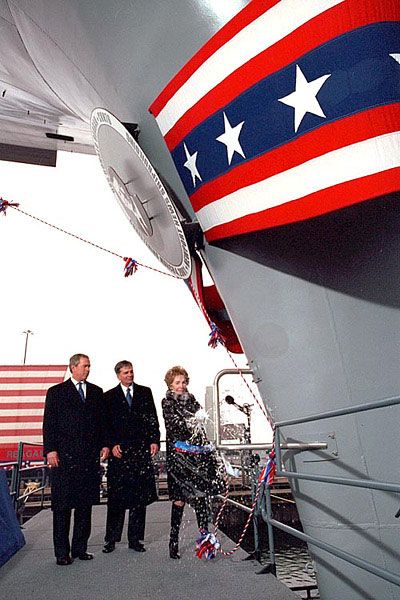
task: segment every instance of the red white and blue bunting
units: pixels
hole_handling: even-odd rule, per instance
[[[400,59],[398,41],[400,37],[400,3],[389,0],[306,0],[293,12],[291,3],[272,0],[253,0],[207,42],[170,82],[149,108],[155,117],[202,228],[209,242],[315,217],[344,207],[399,190],[400,172]]]

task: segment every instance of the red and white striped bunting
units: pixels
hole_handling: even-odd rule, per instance
[[[42,445],[42,426],[44,406],[46,393],[49,387],[64,380],[66,375],[67,365],[1,365],[0,370],[0,461],[11,461],[16,459],[18,444],[21,441]],[[36,447],[28,446],[25,452],[25,458],[41,458],[41,452]]]

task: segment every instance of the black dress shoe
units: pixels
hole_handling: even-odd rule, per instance
[[[113,542],[106,542],[102,550],[103,553],[110,553],[114,551],[115,549],[115,543]]]
[[[86,561],[91,560],[94,558],[94,555],[86,552],[81,554],[76,557],[80,560]]]
[[[139,542],[134,542],[136,543],[129,543],[129,549],[131,549],[137,552],[145,552],[146,550],[146,549],[143,544]]]
[[[73,560],[70,556],[66,556],[64,557],[60,557],[56,558],[56,564],[60,566],[66,566],[72,564]]]

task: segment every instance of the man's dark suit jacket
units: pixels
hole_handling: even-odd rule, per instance
[[[70,379],[62,383],[51,387],[47,393],[44,413],[43,430],[44,454],[54,451],[58,451],[60,466],[50,470],[52,494],[52,509],[63,508],[73,508],[81,506],[88,506],[99,502],[100,480],[100,468],[99,459],[101,450],[106,444],[104,425],[103,392],[101,388],[88,382],[86,384],[86,399],[83,403],[74,383]]]
[[[133,383],[132,407],[130,409],[120,384],[105,393],[104,397],[109,426],[108,431],[108,444],[110,449],[119,444],[122,450],[122,458],[118,459],[110,454],[108,470],[108,501],[110,505],[121,508],[131,508],[149,504],[157,499],[153,466],[150,453],[150,443],[160,444],[160,436],[158,418],[150,388]]]

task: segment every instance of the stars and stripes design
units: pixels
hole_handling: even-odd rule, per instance
[[[42,423],[46,392],[51,386],[64,381],[67,369],[66,365],[56,365],[12,366],[0,366],[0,461],[10,461],[15,460],[19,441],[23,441],[35,444],[42,444]],[[29,458],[29,454],[32,454],[32,447],[27,447],[25,458]],[[39,458],[37,450],[33,457]]]
[[[259,475],[258,480],[259,483],[264,483],[268,488],[272,485],[274,481],[276,470],[276,458],[275,451],[272,450],[269,454],[268,460],[266,466],[264,467]]]
[[[200,223],[209,242],[247,232],[255,231],[317,216],[400,189],[400,4],[391,0],[253,0],[215,35],[179,72],[150,107],[157,121]]]

